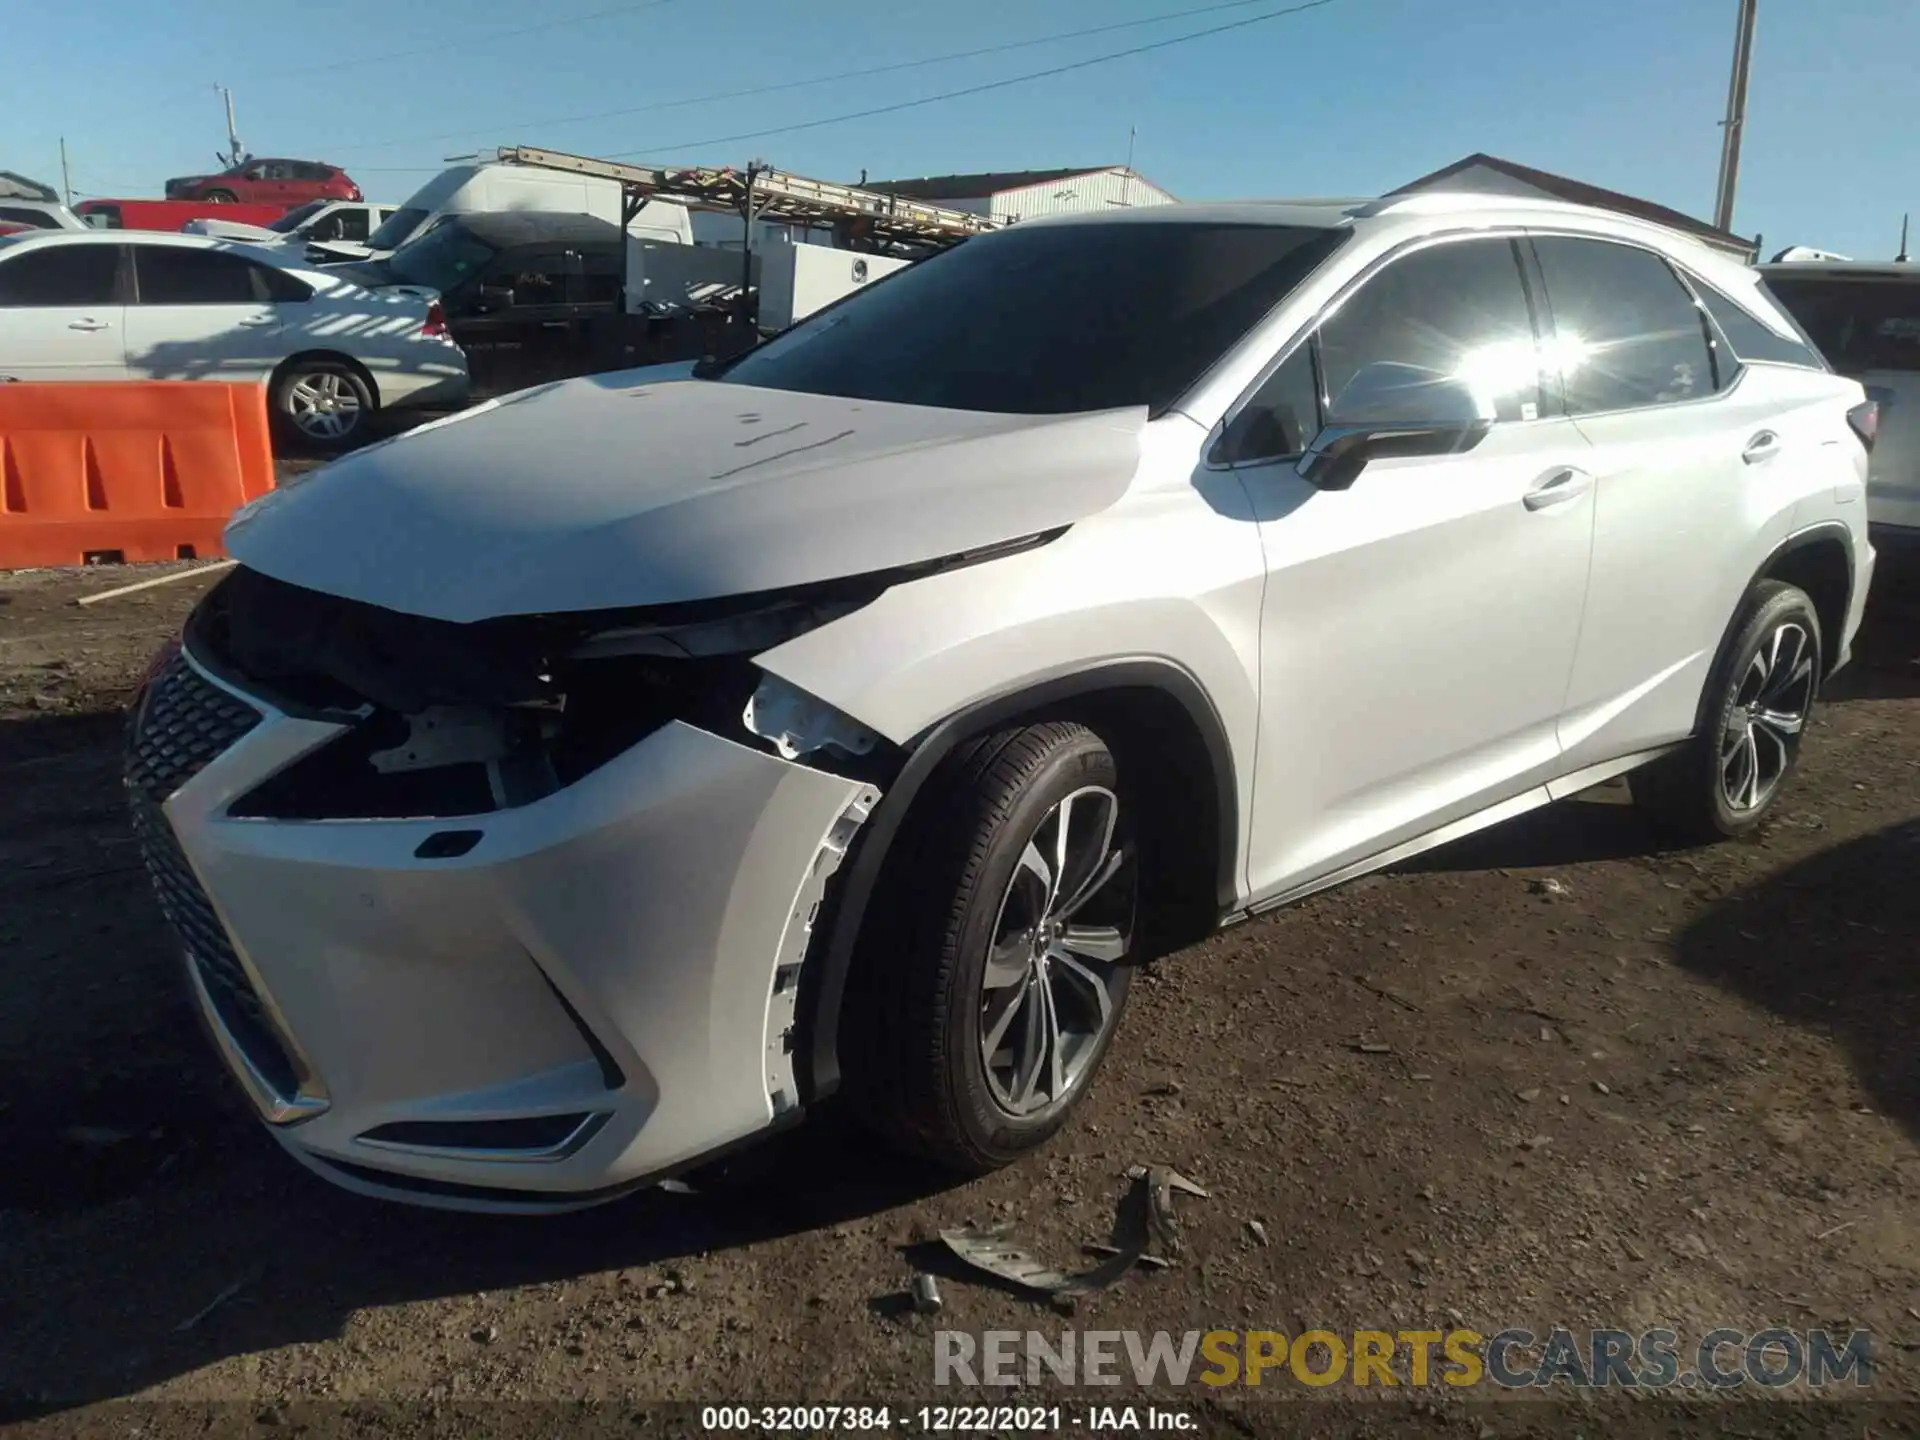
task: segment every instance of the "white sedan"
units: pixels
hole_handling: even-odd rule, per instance
[[[372,254],[364,242],[393,212],[396,207],[340,200],[316,200],[297,208],[264,227],[213,217],[190,220],[181,229],[185,233],[271,246],[303,247],[324,243],[336,250],[333,259],[362,258]]]
[[[363,288],[275,250],[198,236],[116,231],[46,232],[0,237],[0,380],[41,381],[205,379],[266,384],[276,424],[294,437],[331,449],[359,440],[375,410],[461,401],[469,386],[466,355],[449,335],[438,295],[416,287]]]

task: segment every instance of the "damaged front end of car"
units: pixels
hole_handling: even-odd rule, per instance
[[[235,817],[286,820],[460,818],[528,805],[575,783],[669,722],[679,720],[730,741],[860,778],[884,779],[890,759],[879,736],[753,665],[753,657],[866,604],[897,577],[871,577],[782,595],[584,615],[508,617],[469,625],[411,616],[311,591],[242,568],[231,575],[193,612],[184,638],[196,660],[239,688],[261,694],[289,713],[340,724],[344,730],[233,803]]]
[[[218,1044],[284,1146],[327,1178],[370,1194],[471,1208],[561,1208],[673,1173],[797,1115],[820,1092],[808,1070],[807,1018],[842,868],[907,758],[904,748],[756,665],[756,658],[923,575],[1007,553],[1008,547],[770,594],[624,610],[455,622],[408,615],[237,568],[193,612],[176,655],[135,714],[130,755],[158,753],[195,731],[197,706],[239,716],[218,741],[140,793],[144,840]]]

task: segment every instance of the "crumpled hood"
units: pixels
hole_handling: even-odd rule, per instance
[[[1145,408],[1060,417],[1001,415],[908,406],[627,372],[572,380],[517,395],[368,448],[241,509],[227,528],[227,548],[245,565],[295,585],[412,614],[460,622],[512,615],[649,606],[757,593],[923,562],[1070,524],[1108,507],[1124,493],[1138,465]]]

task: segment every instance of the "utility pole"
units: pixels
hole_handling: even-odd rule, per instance
[[[228,136],[228,152],[225,160],[232,167],[238,167],[246,157],[237,132],[234,104],[231,88],[217,85],[214,87],[224,96]]]
[[[1896,263],[1910,263],[1908,244],[1910,214],[1903,214],[1901,237],[1899,251],[1895,259]]]
[[[1746,113],[1750,60],[1755,28],[1757,0],[1739,0],[1738,26],[1726,117],[1724,121],[1723,147],[1716,200],[1714,222],[1719,229],[1729,232],[1732,227],[1742,136]]]
[[[1123,207],[1130,206],[1136,135],[1136,127],[1130,124],[1129,139],[1121,203]]]
[[[59,143],[61,163],[63,204],[70,208],[72,204],[72,197],[68,157],[64,137],[61,137]]]

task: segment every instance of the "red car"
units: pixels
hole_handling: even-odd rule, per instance
[[[205,218],[217,218],[264,226],[280,218],[286,212],[277,204],[232,204],[204,201],[123,199],[94,198],[76,202],[72,212],[91,228],[178,232],[190,220]]]
[[[168,199],[274,204],[288,208],[316,200],[363,201],[361,189],[344,171],[332,165],[293,159],[251,159],[220,174],[168,179],[164,188]]]

